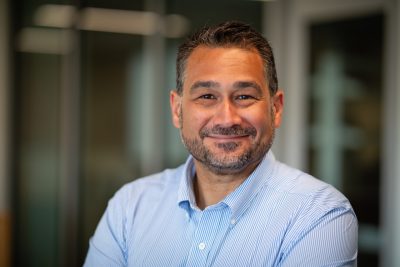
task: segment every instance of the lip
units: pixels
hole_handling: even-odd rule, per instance
[[[237,140],[241,140],[248,137],[248,135],[237,135],[233,136],[229,135],[210,135],[205,138],[209,138],[211,139],[224,141],[224,140],[228,141]]]

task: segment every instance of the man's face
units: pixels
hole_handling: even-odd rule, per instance
[[[174,90],[171,94],[170,98],[174,125],[180,129],[183,142],[194,158],[213,172],[217,174],[236,174],[244,171],[260,161],[272,144],[275,128],[280,126],[283,103],[283,94],[280,90],[271,98],[264,74],[263,61],[257,52],[238,48],[213,48],[202,46],[196,48],[188,58],[184,79],[183,93],[179,96]]]

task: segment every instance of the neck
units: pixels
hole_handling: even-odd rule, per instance
[[[205,208],[209,206],[217,203],[224,199],[227,195],[235,190],[248,177],[258,164],[259,162],[252,164],[243,171],[238,173],[222,174],[217,174],[211,171],[205,166],[201,163],[195,160],[196,172],[196,176],[193,182],[194,193],[196,198],[196,202],[198,207],[203,210]]]

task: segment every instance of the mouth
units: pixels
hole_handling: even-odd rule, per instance
[[[255,138],[257,132],[255,128],[251,127],[242,127],[238,125],[235,125],[231,127],[222,127],[217,125],[211,128],[205,128],[201,129],[200,134],[200,138],[202,139],[206,138],[214,141],[220,143],[233,142],[237,142],[244,141],[249,138]]]
[[[205,137],[208,138],[215,140],[226,141],[231,141],[229,142],[236,140],[242,140],[249,137],[249,135],[218,135],[212,134]]]

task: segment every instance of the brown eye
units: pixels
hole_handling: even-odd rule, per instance
[[[214,95],[210,94],[206,94],[202,95],[198,98],[203,99],[216,99],[216,97]]]

